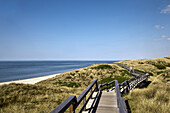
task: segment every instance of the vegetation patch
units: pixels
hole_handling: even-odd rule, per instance
[[[166,66],[166,67],[170,67],[170,63],[169,62]]]
[[[148,73],[149,73],[150,76],[153,76],[153,73],[149,72],[141,71],[143,70],[134,69],[134,70],[145,74]]]
[[[138,64],[144,64],[144,62],[138,62]]]
[[[166,66],[162,65],[158,65],[152,64],[159,69],[166,69]]]
[[[98,65],[100,66],[92,67],[92,69],[112,69],[112,66],[108,65]]]
[[[105,78],[98,82],[98,84],[102,84],[112,82],[110,81],[117,80],[119,84],[120,83],[121,83],[125,81],[126,80],[128,80],[132,77],[119,76],[113,78],[109,77]]]
[[[162,74],[160,73],[164,73],[164,71],[157,71],[157,73],[156,71],[157,75]]]
[[[98,81],[98,84],[102,84],[111,82],[112,81],[116,79],[109,77],[108,77],[106,78],[105,78],[100,81]]]
[[[170,59],[170,57],[165,57],[163,58]]]
[[[128,76],[132,75],[128,72],[130,71],[125,70],[120,70],[121,74],[121,76],[130,75]]]

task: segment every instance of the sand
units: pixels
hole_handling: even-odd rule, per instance
[[[18,80],[6,82],[1,82],[0,85],[8,84],[12,83],[16,83],[29,84],[34,84],[43,80],[45,80],[49,78],[55,77],[56,75],[60,75],[58,74],[55,74],[51,75],[45,76],[33,78],[28,79]]]

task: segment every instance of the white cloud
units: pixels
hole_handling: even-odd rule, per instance
[[[164,29],[164,26],[158,25],[153,26],[157,29]]]
[[[164,40],[168,39],[166,40],[170,40],[170,38],[166,35],[161,35],[161,37],[154,40],[156,40],[157,41]]]
[[[169,36],[165,35],[162,35],[161,38],[167,38]]]
[[[167,14],[165,13],[170,13],[170,6],[169,4],[166,8],[162,9],[160,13]]]

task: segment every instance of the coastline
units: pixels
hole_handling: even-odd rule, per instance
[[[59,73],[60,74],[55,74],[49,75],[38,77],[26,79],[19,80],[4,82],[0,82],[0,85],[8,84],[12,83],[16,83],[29,84],[34,84],[47,79],[50,78],[56,77],[54,76],[61,74]]]

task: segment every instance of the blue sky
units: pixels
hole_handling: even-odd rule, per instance
[[[170,56],[170,0],[0,0],[0,60],[120,60],[129,59],[152,58]]]

